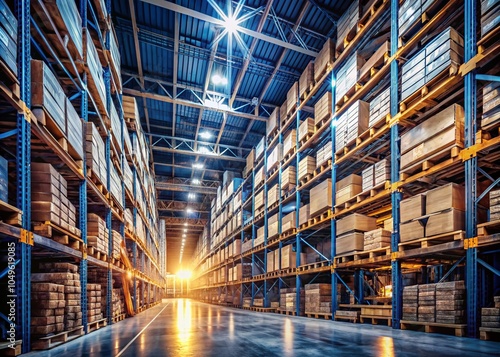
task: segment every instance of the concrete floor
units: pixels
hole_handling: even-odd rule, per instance
[[[374,326],[279,315],[275,314],[249,312],[244,310],[215,306],[184,299],[171,299],[134,317],[104,328],[48,351],[30,353],[25,356],[47,357],[72,356],[180,356],[210,356],[219,357],[234,356],[241,357],[260,356],[264,357],[277,356],[397,356],[489,356],[500,355],[500,343],[436,334],[425,334],[420,332],[396,330],[383,326]]]

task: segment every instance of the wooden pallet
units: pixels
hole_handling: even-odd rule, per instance
[[[278,207],[279,207],[279,202],[276,202],[274,203],[270,206],[269,206],[267,210],[268,212],[273,210]]]
[[[362,88],[362,85],[356,82],[352,87],[348,89],[344,95],[339,98],[336,98],[335,108],[335,112],[338,112],[350,99],[352,97]]]
[[[317,312],[319,313],[313,312],[305,312],[305,316],[309,318],[323,319],[327,320],[331,320],[332,318],[332,314],[330,313],[323,313]]]
[[[33,108],[32,111],[33,115],[36,117],[37,123],[45,128],[48,133],[52,136],[59,145],[62,150],[69,154],[71,158],[75,161],[80,168],[83,169],[83,164],[82,157],[73,147],[69,142],[66,135],[55,121],[44,108]]]
[[[106,187],[106,185],[102,181],[95,173],[92,169],[88,168],[87,171],[87,180],[91,181],[95,186],[100,193],[106,198],[109,199],[109,193]]]
[[[21,354],[22,350],[22,340],[17,340],[12,343],[8,342],[1,342],[0,345],[0,350],[2,355],[5,356],[17,356]]]
[[[107,326],[107,319],[105,318],[95,321],[87,323],[89,333],[104,327]]]
[[[22,211],[6,202],[0,200],[0,220],[8,224],[13,226],[20,227],[22,226]]]
[[[350,262],[355,260],[356,253],[357,254],[362,253],[362,251],[355,251],[334,257],[335,265],[337,265],[341,263],[345,263]]]
[[[107,253],[100,250],[92,246],[87,246],[87,254],[93,257],[98,260],[105,262],[108,262],[108,257]]]
[[[405,251],[411,249],[423,248],[427,248],[433,246],[458,240],[463,240],[465,235],[464,231],[454,231],[448,233],[427,237],[406,242],[399,243],[399,251]]]
[[[57,346],[70,341],[84,335],[83,326],[78,327],[73,329],[48,336],[42,337],[31,342],[31,346],[32,350],[46,350],[51,349]]]
[[[279,167],[279,162],[276,162],[272,167],[268,168],[268,172],[267,179],[269,179],[271,177],[278,171]]]
[[[296,311],[290,311],[279,308],[281,309],[279,309],[276,310],[276,313],[284,315],[293,316],[297,316],[297,315]]]
[[[257,312],[269,313],[273,313],[276,312],[276,308],[259,307],[253,306],[255,307],[250,307],[250,310]]]
[[[463,144],[456,144],[450,148],[446,148],[438,152],[432,154],[423,158],[407,167],[400,170],[400,178],[402,181],[406,180],[413,175],[415,175],[429,170],[433,167],[438,165],[441,163],[459,156]]]
[[[311,139],[314,134],[315,133],[308,133],[300,139],[299,144],[299,148],[303,146]]]
[[[374,197],[379,194],[383,191],[385,191],[391,188],[391,185],[390,180],[387,180],[383,182],[361,193],[356,196],[356,202],[359,203],[363,202],[366,198]]]
[[[446,330],[454,332],[455,336],[460,337],[466,337],[466,332],[467,324],[447,324],[431,322],[421,322],[413,321],[401,320],[401,329],[404,330],[424,327],[424,331],[427,333],[438,333]]]
[[[369,259],[386,255],[390,256],[391,254],[391,247],[389,246],[387,247],[379,248],[371,250],[366,251],[362,251],[354,253],[354,260]]]
[[[20,100],[20,86],[16,75],[7,65],[1,58],[0,60],[0,81],[9,88],[11,95],[12,95],[12,99],[16,100]]]
[[[80,238],[81,234],[76,234],[53,223],[49,221],[44,222],[32,222],[33,226],[33,232],[40,235],[51,239],[57,242],[72,248],[79,251],[84,241]]]
[[[379,321],[383,321],[387,322],[387,326],[392,326],[392,317],[390,316],[386,316],[366,315],[360,315],[360,321],[361,323],[368,322],[372,324],[373,325],[377,325]]]
[[[309,173],[311,174],[307,174],[303,176],[301,177],[303,178],[299,178],[299,187],[303,186],[314,177],[313,173]]]
[[[292,228],[286,231],[281,233],[279,237],[280,240],[286,239],[290,237],[295,235],[297,231],[297,229],[296,228]]]
[[[330,123],[331,119],[331,115],[329,116],[324,116],[326,117],[320,120],[315,120],[315,133],[322,130],[322,128]]]
[[[332,213],[332,210],[330,209],[326,209],[325,211],[318,214],[314,217],[309,219],[308,222],[308,227],[310,227],[319,223],[330,218]]]
[[[276,136],[279,131],[279,127],[277,124],[276,126],[267,136],[267,142],[269,143],[273,142]]]
[[[354,38],[359,28],[358,23],[354,24],[353,24],[352,28],[350,28],[346,35],[343,39],[337,41],[336,48],[336,54],[335,58],[336,58],[346,49],[349,44]]]
[[[479,327],[480,335],[480,339],[483,340],[496,340],[498,341],[500,337],[500,328]]]
[[[298,267],[297,266],[297,271],[300,272],[306,272],[310,270],[313,270],[321,268],[330,266],[330,261],[326,260],[325,261],[310,263],[311,264],[302,265]]]
[[[302,100],[307,97],[312,90],[313,90],[315,83],[311,83],[310,83],[308,87],[300,94],[299,93],[299,98]],[[314,82],[314,78],[313,78],[313,82]],[[325,69],[326,71],[326,66]],[[313,76],[314,77],[314,73]]]
[[[484,223],[478,225],[477,230],[477,236],[480,237],[491,235],[496,233],[500,233],[500,220],[495,220],[497,221],[492,221]]]
[[[284,154],[283,158],[282,163],[285,163],[289,161],[296,153],[296,146],[293,146],[289,151],[289,152]]]

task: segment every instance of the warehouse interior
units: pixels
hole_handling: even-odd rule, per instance
[[[361,355],[495,355],[500,337],[500,93],[500,0],[207,0],[0,0],[0,243],[2,258],[0,281],[6,302],[0,309],[2,355],[64,356],[69,355],[259,356],[348,354]]]

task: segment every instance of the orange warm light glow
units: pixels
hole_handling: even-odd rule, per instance
[[[177,277],[178,277],[182,279],[190,279],[192,275],[192,272],[187,270],[182,270],[178,272],[177,273]]]

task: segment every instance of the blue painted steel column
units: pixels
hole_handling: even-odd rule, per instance
[[[25,112],[17,114],[17,147],[16,156],[17,190],[17,207],[22,210],[22,229],[29,231],[31,227],[31,179],[30,172],[31,150],[31,128],[29,114]],[[15,270],[16,274],[15,290],[16,294],[16,339],[22,339],[22,353],[30,351],[31,296],[31,245],[27,243],[16,243],[16,256],[20,261]],[[30,1],[17,0],[15,4],[15,12],[18,22],[18,77],[20,85],[20,98],[25,104],[27,108],[31,108],[31,68],[30,61],[31,57],[30,48]]]
[[[331,263],[333,267],[331,273],[331,305],[332,321],[334,321],[335,314],[338,307],[337,290],[338,279],[335,273],[336,237],[336,220],[332,217],[331,224],[331,250],[330,254],[331,258]],[[332,184],[332,211],[336,203],[336,192],[337,170],[337,166],[334,161],[335,159],[335,147],[336,143],[335,139],[336,135],[336,130],[337,118],[334,114],[331,123],[331,136],[332,168],[331,178]],[[336,79],[335,74],[332,70],[331,81],[332,103],[332,112],[335,113],[335,107],[334,103],[336,102],[335,93]]]
[[[133,280],[133,289],[132,293],[133,305],[134,311],[137,312],[138,305],[137,302],[137,281],[136,276],[134,271]],[[132,243],[132,253],[133,255],[132,260],[133,270],[137,269],[137,244],[134,240]],[[137,195],[137,171],[134,165],[132,166],[133,176],[133,196],[135,201]],[[134,204],[133,211],[133,224],[135,229],[137,222],[137,208]]]
[[[80,262],[80,275],[81,297],[82,323],[85,333],[88,333],[88,325],[87,314],[88,304],[87,289],[88,271],[87,248],[87,182],[86,157],[85,153],[82,157],[82,163],[84,179],[80,182],[79,191],[79,206],[81,238],[82,238],[84,245],[84,249],[82,259]],[[87,75],[85,72],[82,79],[83,87],[81,91],[81,117],[85,123],[88,122],[88,106]],[[87,1],[82,0],[80,3],[80,16],[82,20],[82,26],[84,29],[87,25]],[[82,140],[85,146],[86,125],[85,125],[82,136]]]
[[[266,172],[266,176],[263,187],[264,193],[264,201],[265,205],[264,212],[264,247],[268,246],[267,245],[268,233],[268,198],[267,175],[267,153],[268,151],[267,140],[264,140],[264,167]],[[264,298],[264,307],[269,307],[269,304],[267,290],[267,280],[265,277],[264,282],[263,290]],[[263,261],[264,267],[264,272],[267,273],[267,247],[264,250],[264,257]]]
[[[296,122],[296,152],[297,150],[296,159],[296,213],[296,226],[298,231],[299,226],[300,206],[301,201],[300,197],[299,184],[299,164],[300,160],[299,143],[299,139],[300,115],[300,111],[297,111]],[[296,278],[296,315],[299,316],[301,307],[300,305],[301,281],[301,277],[297,273]],[[296,238],[296,266],[300,266],[300,257],[301,251],[300,247],[301,243],[301,233],[297,231]],[[280,254],[281,257],[281,251]]]
[[[395,259],[391,259],[392,275],[392,288],[393,292],[392,301],[392,327],[396,329],[400,329],[400,322],[402,315],[402,285],[401,262]],[[392,125],[391,130],[390,144],[391,150],[391,184],[399,182],[400,160],[399,129],[399,125]],[[392,191],[391,197],[393,225],[393,231],[391,237],[391,250],[393,253],[398,251],[398,246],[400,239],[399,229],[400,215],[400,202],[402,198],[402,192],[398,191]],[[397,61],[396,60],[391,63],[390,88],[390,108],[391,116],[394,117],[399,111],[398,82],[399,70]],[[391,0],[391,54],[396,54],[398,47],[398,18],[399,0]]]
[[[466,250],[466,279],[467,301],[467,313],[468,335],[476,338],[478,329],[478,289],[477,258],[477,248],[474,247]],[[466,206],[465,219],[466,239],[476,237],[477,223],[477,205],[476,201],[477,193],[477,156],[465,161],[465,202]],[[471,71],[465,77],[464,85],[465,137],[465,147],[469,147],[475,145],[476,125],[476,101],[477,89],[476,84],[475,71]],[[476,35],[476,0],[465,0],[465,19],[464,24],[465,38],[464,44],[465,56],[464,58],[466,62],[473,58],[477,52]]]

